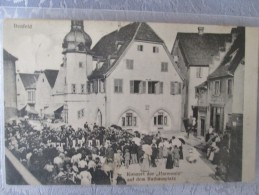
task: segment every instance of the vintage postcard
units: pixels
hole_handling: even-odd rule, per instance
[[[35,185],[119,185],[151,184],[200,183],[219,183],[237,181],[253,181],[255,171],[256,115],[258,64],[258,29],[235,26],[220,26],[138,22],[60,20],[5,20],[4,25],[3,55],[4,83],[4,109],[5,114],[4,131],[6,183],[12,185],[22,184]]]

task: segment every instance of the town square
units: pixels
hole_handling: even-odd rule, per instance
[[[242,154],[243,132],[245,56],[245,27],[193,25],[184,25],[136,22],[105,22],[74,20],[70,21],[10,21],[5,22],[4,56],[4,78],[6,177],[9,184],[78,185],[119,185],[181,183],[219,183],[231,181],[242,181]],[[19,31],[16,43],[12,43],[13,35]]]

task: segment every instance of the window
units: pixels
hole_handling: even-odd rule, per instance
[[[92,88],[92,92],[97,93],[98,93],[98,80],[94,80],[93,83]]]
[[[153,48],[153,53],[158,53],[159,51],[159,47],[155,46]]]
[[[90,94],[91,92],[91,82],[89,81],[87,81],[87,93]]]
[[[171,85],[170,94],[173,95],[181,94],[181,83],[179,82],[171,82]]]
[[[122,93],[123,91],[123,80],[121,79],[114,79],[114,92],[117,93]]]
[[[163,82],[155,81],[148,81],[148,94],[162,94],[163,92]]]
[[[161,126],[166,126],[167,124],[167,116],[164,115],[167,115],[163,112],[159,112],[154,116],[153,121],[155,126],[158,126],[156,125]]]
[[[227,81],[227,85],[228,95],[232,95],[232,79],[228,79]]]
[[[81,93],[85,93],[85,85],[83,84],[81,84]]]
[[[84,117],[84,109],[82,109],[77,112],[78,118],[79,119]]]
[[[202,78],[202,68],[201,67],[197,67],[196,70],[196,78]]]
[[[178,63],[179,58],[176,54],[174,57],[173,55],[173,59],[175,63]]]
[[[43,77],[42,82],[44,82],[44,78]]]
[[[76,84],[72,84],[72,93],[76,93]]]
[[[126,62],[126,68],[130,70],[134,69],[133,68],[133,60],[129,59],[127,59]]]
[[[100,93],[104,93],[105,91],[105,81],[103,80],[99,80],[99,91]]]
[[[126,113],[126,126],[132,126],[132,113]]]
[[[137,45],[137,50],[139,51],[143,51],[143,45]]]
[[[64,84],[67,85],[67,81],[65,76],[64,80]]]
[[[220,81],[218,80],[216,81],[214,81],[214,95],[220,95]]]
[[[29,90],[28,93],[28,101],[31,102],[35,102],[35,90]]]
[[[168,72],[168,63],[166,62],[162,62],[161,65],[161,72]]]
[[[122,126],[125,126],[125,117],[122,117]]]
[[[137,126],[137,117],[132,114],[134,113],[129,113],[131,112],[127,113],[126,112],[126,116],[125,114],[123,118],[122,116],[122,126],[130,126],[128,127],[133,126]]]
[[[146,93],[146,83],[145,81],[133,80],[131,81],[130,82],[130,93],[136,93],[140,94],[141,93]]]
[[[83,63],[81,62],[79,62],[79,68],[82,68],[83,67]]]

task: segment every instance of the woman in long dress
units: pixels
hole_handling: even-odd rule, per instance
[[[150,167],[150,158],[148,154],[146,153],[144,153],[143,158],[143,160],[141,166],[141,170],[144,171],[148,171]]]
[[[173,157],[172,147],[169,147],[168,149],[167,158],[166,165],[166,169],[172,169],[174,164]]]

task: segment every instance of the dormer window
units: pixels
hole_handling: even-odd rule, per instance
[[[175,63],[178,63],[179,58],[176,54],[174,57],[173,55],[173,59]]]
[[[143,45],[137,45],[137,50],[139,51],[143,51]]]

